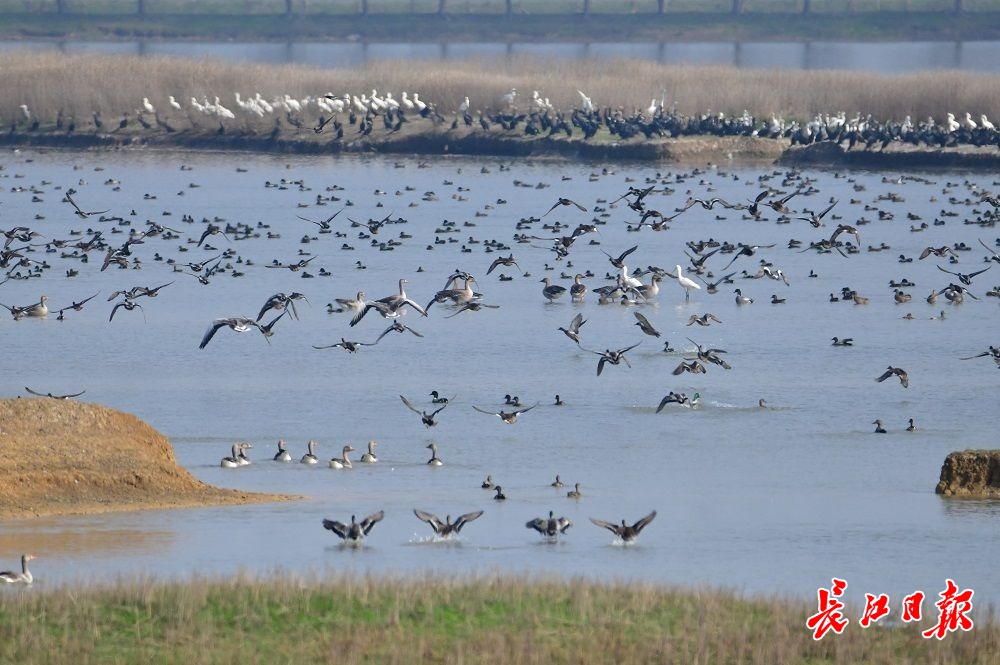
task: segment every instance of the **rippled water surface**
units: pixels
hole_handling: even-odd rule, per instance
[[[988,358],[959,361],[997,343],[998,301],[984,294],[1000,281],[998,267],[975,278],[971,290],[981,300],[929,305],[924,297],[956,279],[936,267],[967,273],[981,269],[998,231],[969,223],[987,210],[976,192],[1000,187],[990,174],[923,172],[917,181],[892,173],[804,171],[793,177],[772,168],[735,165],[702,169],[480,158],[285,157],[233,154],[21,152],[0,157],[0,228],[28,225],[49,240],[91,227],[118,245],[130,228],[115,221],[79,220],[61,199],[68,187],[84,210],[109,210],[140,229],[149,219],[182,231],[180,239],[151,238],[131,249],[142,270],[100,269],[103,252],[93,252],[88,263],[39,250],[29,256],[52,266],[40,277],[0,285],[0,303],[25,305],[46,293],[55,309],[98,292],[98,297],[64,319],[1,320],[0,394],[87,391],[83,398],[137,414],[171,438],[180,463],[205,482],[242,489],[302,494],[303,502],[5,522],[0,553],[6,562],[32,550],[39,584],[142,573],[173,577],[192,571],[337,570],[392,573],[522,571],[725,586],[750,592],[811,596],[834,575],[849,580],[849,593],[938,594],[947,576],[976,591],[976,601],[997,601],[998,502],[944,500],[933,493],[942,461],[951,450],[995,446],[1000,372]],[[628,267],[688,265],[686,242],[711,239],[774,246],[734,261],[734,284],[685,297],[676,281],[665,278],[658,300],[637,306],[544,301],[540,279],[593,271],[587,287],[607,285],[608,257],[637,244]],[[311,348],[342,339],[372,343],[388,322],[371,313],[353,329],[346,314],[327,314],[325,304],[363,289],[373,299],[393,293],[404,276],[408,295],[425,304],[456,267],[473,273],[488,309],[460,313],[436,303],[426,319],[410,312],[401,320],[424,336],[392,333],[356,354]],[[660,231],[627,232],[640,215],[614,199],[647,181],[660,188],[646,202],[667,215],[692,195],[747,202],[766,186],[803,193],[788,202],[796,214],[839,200],[822,229],[796,219],[783,225],[769,208],[758,222],[738,210],[693,208]],[[255,331],[240,335],[223,328],[203,351],[197,345],[213,318],[256,314],[268,295],[299,290],[310,300],[277,324],[270,345]],[[845,256],[788,249],[788,241],[828,238],[839,221],[858,224],[863,248],[885,244],[891,249]],[[379,511],[387,512],[362,549],[342,549],[320,522]],[[456,544],[433,542],[412,508],[453,515],[484,508]],[[634,546],[622,547],[587,518],[634,521],[654,508],[659,515]],[[694,344],[726,349],[731,371],[712,365],[706,374],[670,374]],[[111,291],[172,281],[157,297],[109,322]],[[558,331],[582,312],[581,346],[597,351],[642,343],[597,377],[597,356],[579,348]],[[207,286],[154,257],[197,263],[228,250],[234,254]],[[547,544],[523,524],[552,510],[575,523],[559,544]],[[370,438],[378,441],[379,463],[337,472],[325,464],[350,442],[356,461]],[[205,218],[258,227],[259,237],[229,240],[215,234],[197,249]],[[455,398],[429,430],[400,402],[400,394],[429,411],[431,389]],[[506,393],[538,406],[510,426],[470,408],[500,410]],[[548,248],[556,235],[594,219],[601,232],[580,237],[561,262]],[[374,240],[399,240],[393,251],[382,251],[348,222],[388,216],[407,222],[384,226]],[[322,465],[269,462],[281,437],[297,459],[315,438]],[[250,467],[222,470],[218,462],[237,439],[253,441]],[[588,208],[559,207],[524,231],[541,239],[514,243],[517,220],[542,216],[561,195]],[[507,244],[521,267],[485,272],[498,253],[485,250],[487,239]],[[702,395],[699,408],[655,407],[668,391]],[[925,247],[967,243],[957,260],[916,258]],[[741,279],[738,271],[756,272],[765,259],[791,280]],[[907,369],[911,386],[873,381],[889,364]],[[910,304],[895,304],[889,280],[915,281]],[[828,301],[846,285],[871,299],[868,306]],[[718,278],[735,254],[719,252],[705,262]],[[637,310],[663,333],[655,340],[634,326]],[[487,473],[505,489],[506,503],[479,487]],[[724,323],[686,327],[691,314],[709,311]],[[328,235],[298,216],[319,220],[342,210]],[[306,273],[264,267],[308,257]],[[446,464],[426,466],[432,440]],[[738,307],[732,291],[738,287],[757,302]],[[832,336],[854,338],[853,348],[831,347]],[[581,500],[565,497],[574,482],[581,482]],[[571,486],[550,488],[556,473]],[[872,433],[878,417],[890,433]]]

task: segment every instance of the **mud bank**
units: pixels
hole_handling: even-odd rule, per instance
[[[4,459],[0,472],[0,518],[23,518],[41,515],[94,513],[152,508],[186,507],[288,500],[296,497],[241,492],[213,487],[198,480],[177,464],[172,447],[166,437],[135,416],[94,404],[46,398],[0,400],[0,446]]]
[[[1000,450],[969,450],[949,453],[942,467],[939,482],[936,487],[936,493],[947,496],[1000,499]]]
[[[303,132],[292,135],[269,136],[253,134],[186,132],[146,135],[122,134],[11,133],[0,136],[0,145],[12,148],[49,148],[93,150],[149,149],[153,148],[313,155],[367,153],[422,155],[471,155],[505,157],[547,157],[592,161],[632,161],[670,164],[741,163],[775,164],[792,167],[822,167],[888,170],[922,168],[983,170],[1000,168],[1000,149],[994,146],[963,146],[939,149],[904,145],[890,145],[884,150],[849,150],[831,143],[791,147],[789,140],[734,136],[709,136],[662,139],[617,141],[606,138],[588,141],[573,138],[529,137],[499,132],[483,132],[463,128],[458,130],[416,131],[352,139],[333,140],[326,136]]]

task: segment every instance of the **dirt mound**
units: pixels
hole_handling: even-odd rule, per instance
[[[4,457],[0,472],[0,517],[23,517],[46,514],[87,513],[148,508],[183,507],[217,504],[232,504],[291,499],[286,496],[249,493],[212,487],[198,480],[178,465],[168,439],[137,417],[98,405],[46,398],[0,400],[0,453]]]
[[[953,452],[948,455],[942,467],[939,482],[936,488],[936,492],[943,495],[976,498],[1000,498],[1000,450],[966,450],[968,451]]]

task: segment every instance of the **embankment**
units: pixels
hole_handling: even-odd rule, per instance
[[[46,398],[0,400],[0,450],[4,456],[0,469],[0,518],[21,518],[41,515],[92,513],[150,508],[188,507],[223,504],[236,504],[292,499],[287,496],[250,493],[213,487],[198,480],[178,465],[169,440],[137,417],[95,404]]]
[[[936,487],[936,493],[948,496],[975,498],[1000,498],[1000,450],[968,450],[952,452],[948,455],[942,467],[939,482]]]

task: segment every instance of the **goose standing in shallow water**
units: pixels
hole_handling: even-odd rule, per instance
[[[349,445],[345,445],[342,450],[342,456],[339,458],[332,458],[329,463],[330,468],[338,469],[353,468],[352,464],[348,457],[348,453],[352,452],[356,449]]]
[[[284,440],[279,440],[277,444],[278,448],[278,452],[274,455],[273,460],[283,462],[291,462],[292,460],[290,453],[286,449],[286,445]]]
[[[361,458],[360,461],[364,463],[376,463],[378,459],[375,453],[375,447],[377,446],[377,442],[374,440],[369,440],[367,448],[367,452],[364,453]]]
[[[384,511],[380,511],[364,518],[360,523],[356,521],[355,515],[351,515],[351,521],[350,525],[327,519],[323,519],[322,523],[325,529],[332,531],[343,540],[355,543],[360,543],[371,530],[375,524],[384,518]]]
[[[611,531],[623,541],[627,543],[634,541],[645,527],[654,519],[657,514],[655,510],[646,516],[640,519],[631,526],[627,525],[623,518],[620,525],[606,521],[593,518],[589,518],[591,522],[600,527],[605,528]]]
[[[314,440],[309,440],[307,444],[308,451],[300,460],[301,463],[308,464],[318,464],[318,459],[314,452],[316,443]]]
[[[566,293],[566,288],[559,285],[555,285],[551,283],[551,278],[546,276],[546,277],[539,281],[544,284],[543,291],[543,295],[550,303],[562,297]]]
[[[22,554],[21,561],[22,572],[18,573],[14,571],[4,571],[0,572],[0,583],[9,584],[14,584],[21,583],[29,585],[33,582],[33,577],[28,568],[28,561],[36,559],[36,556],[29,554]]]

